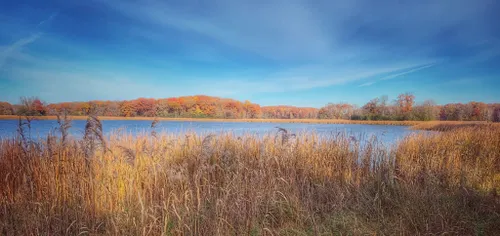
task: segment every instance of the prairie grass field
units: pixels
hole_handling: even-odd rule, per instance
[[[0,141],[0,234],[7,235],[333,235],[395,234],[410,235],[436,234],[459,235],[498,235],[500,231],[500,131],[499,125],[450,123],[425,123],[413,128],[442,131],[432,135],[411,135],[390,147],[382,145],[374,138],[363,149],[357,142],[342,134],[324,140],[313,134],[293,135],[286,130],[262,138],[250,135],[240,136],[229,134],[211,135],[159,133],[153,132],[138,136],[123,134],[103,135],[99,118],[89,117],[83,139],[73,139],[64,133],[68,121],[61,120],[61,134],[34,141],[28,140],[21,135]]]

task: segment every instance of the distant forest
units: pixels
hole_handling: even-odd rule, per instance
[[[391,101],[385,96],[371,100],[361,107],[346,103],[330,103],[321,108],[285,106],[262,106],[248,101],[242,102],[236,100],[202,95],[192,96],[175,97],[162,99],[142,98],[126,101],[106,101],[68,102],[48,104],[37,98],[21,98],[20,104],[12,104],[5,102],[0,102],[0,115],[19,115],[38,116],[55,115],[65,113],[69,115],[82,116],[92,114],[100,116],[145,117],[197,118],[259,119],[335,119],[358,120],[419,120],[423,121],[438,120],[469,121],[487,121],[500,122],[500,103],[490,104],[479,102],[457,103],[438,105],[431,99],[418,104],[415,103],[415,96],[409,93],[399,94],[395,100]]]

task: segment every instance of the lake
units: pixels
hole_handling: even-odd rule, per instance
[[[352,124],[319,124],[287,123],[228,122],[210,122],[188,121],[161,121],[156,125],[155,132],[161,132],[178,133],[195,132],[201,134],[231,132],[237,135],[248,134],[262,135],[269,134],[275,134],[279,130],[275,127],[280,127],[288,130],[293,133],[310,132],[314,132],[322,136],[330,136],[333,134],[346,133],[350,136],[354,136],[358,140],[366,140],[373,136],[377,136],[378,140],[386,144],[392,144],[410,134],[425,132],[412,130],[405,126],[366,125]],[[151,125],[152,121],[138,120],[102,120],[103,132],[107,135],[114,131],[121,130],[131,134],[137,134],[151,131]],[[31,134],[32,138],[44,137],[51,132],[55,132],[58,126],[57,121],[53,120],[36,120],[32,122]],[[10,138],[16,136],[17,132],[18,120],[0,120],[0,138]],[[70,129],[70,133],[73,137],[80,138],[84,135],[85,120],[74,120]]]

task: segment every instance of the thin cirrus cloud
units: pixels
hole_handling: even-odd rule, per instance
[[[57,15],[57,13],[53,13],[53,14],[48,17],[48,18],[41,21],[37,24],[37,26],[34,31],[29,36],[19,39],[13,43],[9,45],[7,45],[4,49],[0,51],[0,70],[2,69],[6,61],[17,54],[19,54],[19,51],[24,47],[34,42],[42,36],[44,34],[38,29],[41,27],[46,24],[51,22]]]
[[[322,56],[331,52],[327,36],[328,32],[320,28],[321,22],[307,6],[296,1],[271,1],[263,5],[247,1],[215,1],[211,2],[201,1],[199,5],[195,2],[190,2],[176,7],[161,1],[150,1],[146,4],[142,2],[134,2],[102,1],[109,7],[124,15],[146,23],[153,28],[153,31],[160,31],[169,28],[206,37],[209,40],[214,40],[227,45],[276,59],[293,56],[305,56],[309,57]]]
[[[432,67],[436,65],[436,63],[432,63],[430,64],[424,65],[416,67],[417,68],[409,69],[399,73],[393,74],[383,77],[379,79],[364,83],[358,86],[361,87],[370,86],[378,82],[388,80],[394,79],[398,77],[413,73],[417,72],[424,69]]]
[[[10,59],[14,54],[18,53],[18,50],[27,45],[36,41],[41,35],[41,33],[35,33],[25,38],[20,39],[10,45],[6,46],[1,52],[0,50],[0,70],[2,69],[6,61]]]
[[[284,1],[271,1],[259,4],[252,1],[209,1],[185,2],[175,6],[162,1],[135,2],[103,1],[108,7],[136,20],[145,22],[157,32],[169,27],[183,32],[189,32],[233,46],[272,58],[280,57],[299,56],[324,60],[344,56],[358,50],[364,50],[387,46],[392,43],[395,48],[402,48],[426,41],[431,41],[445,31],[456,28],[465,33],[454,32],[452,40],[458,43],[477,40],[489,32],[484,19],[481,15],[488,7],[488,0],[483,0],[483,4],[472,4],[468,1],[459,0],[427,1],[418,4],[410,3],[406,5],[394,3],[381,4],[370,1],[318,1],[314,3],[296,0]],[[361,53],[364,56],[374,56]]]
[[[23,90],[28,93],[36,93],[38,88],[44,92],[39,95],[50,101],[56,101],[63,100],[66,95],[63,91],[71,91],[74,100],[91,100],[95,97],[108,100],[121,99],[131,99],[144,96],[143,91],[148,91],[147,96],[151,97],[178,96],[189,94],[204,94],[216,96],[236,96],[240,94],[296,92],[305,90],[345,84],[355,81],[359,81],[376,75],[409,69],[420,66],[419,64],[396,64],[388,68],[373,67],[338,68],[335,72],[331,72],[328,67],[314,66],[305,66],[263,76],[261,80],[255,80],[253,75],[246,75],[203,78],[173,75],[163,75],[163,78],[169,77],[179,82],[175,82],[153,79],[159,75],[151,74],[143,74],[120,72],[95,68],[90,69],[78,64],[63,61],[46,59],[34,63],[40,66],[29,70],[14,70],[10,72],[9,77],[18,78],[13,81],[21,83],[25,86],[30,84],[33,90]],[[114,89],[119,84],[120,89]],[[17,99],[17,95],[10,99]]]
[[[154,0],[144,1],[93,0],[80,3],[48,1],[46,6],[52,12],[41,12],[36,18],[29,15],[13,15],[21,22],[32,22],[35,27],[25,26],[30,35],[8,44],[0,40],[3,50],[0,55],[0,83],[8,81],[12,89],[7,92],[9,99],[41,87],[40,94],[59,94],[49,96],[51,101],[83,99],[129,99],[142,96],[160,97],[201,93],[218,96],[229,96],[241,99],[258,96],[263,100],[270,94],[279,92],[285,105],[286,98],[313,91],[327,104],[329,88],[341,87],[355,94],[359,88],[369,92],[358,96],[370,96],[376,93],[391,94],[403,91],[389,90],[393,80],[404,81],[410,75],[434,76],[448,80],[456,76],[453,71],[473,78],[478,73],[499,74],[499,72],[482,65],[498,59],[499,33],[493,26],[497,4],[494,0],[465,1],[454,0],[406,2],[353,0],[327,1],[280,0],[263,2],[222,0],[214,1],[191,1],[175,2]],[[418,86],[396,88],[417,93],[427,88]],[[129,91],[110,89],[116,83],[127,84]],[[88,81],[97,86],[85,91],[78,87]],[[387,89],[376,91],[381,86],[370,86],[383,81]]]

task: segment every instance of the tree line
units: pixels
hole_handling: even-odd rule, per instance
[[[232,99],[223,98],[201,95],[166,98],[162,99],[140,98],[134,100],[120,101],[65,102],[48,104],[37,98],[21,98],[20,104],[12,104],[5,102],[0,102],[0,115],[24,115],[35,116],[56,115],[64,112],[69,115],[80,116],[91,114],[102,116],[145,117],[190,118],[221,118],[240,119],[244,118],[251,119],[261,118],[266,119],[336,119],[359,120],[419,120],[423,121],[440,120],[469,121],[487,121],[500,122],[500,103],[488,104],[482,102],[456,103],[437,105],[432,99],[416,104],[414,95],[410,93],[403,93],[391,102],[387,96],[382,96],[371,100],[361,107],[346,103],[330,103],[321,108],[286,106],[263,106],[247,101],[243,102]]]

